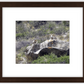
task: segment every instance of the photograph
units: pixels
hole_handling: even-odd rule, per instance
[[[70,21],[16,21],[16,64],[69,64],[70,62],[70,54],[69,56],[70,49],[69,44],[70,46],[69,38],[70,30],[69,32],[70,26],[69,28],[70,24]]]

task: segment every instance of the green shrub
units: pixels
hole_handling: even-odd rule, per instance
[[[59,57],[58,57],[54,54],[52,53],[49,55],[39,56],[36,61],[35,59],[32,63],[37,63],[41,64],[42,63],[43,64],[48,63],[46,64],[57,63],[69,63],[69,56],[65,56],[67,55]]]
[[[16,33],[16,38],[19,37],[24,37],[25,36],[24,33],[18,33],[17,35]]]

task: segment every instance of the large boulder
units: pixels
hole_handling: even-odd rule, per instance
[[[42,55],[53,53],[59,57],[62,55],[66,54],[69,55],[69,42],[57,41],[59,40],[53,39],[49,39],[51,40],[47,40],[39,44],[40,43],[35,43],[30,46],[27,47],[25,51],[26,56],[29,57],[29,56],[33,59],[35,59],[39,56],[44,56]]]

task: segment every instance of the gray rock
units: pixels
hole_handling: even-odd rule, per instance
[[[25,53],[27,57],[30,56],[31,56],[32,59],[35,59],[39,56],[44,56],[42,55],[53,53],[59,57],[60,56],[65,54],[69,55],[69,42],[65,42],[54,39],[49,39],[51,40],[47,40],[39,44],[39,43],[32,44],[32,45],[27,47]]]
[[[16,44],[16,51],[20,49],[25,46],[29,45],[29,42],[25,41],[17,41]]]

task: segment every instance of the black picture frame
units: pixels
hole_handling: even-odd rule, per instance
[[[83,63],[83,77],[2,77],[3,70],[2,69],[3,65],[2,67],[2,55],[3,57],[2,52],[2,44],[3,46],[2,38],[3,40],[2,36],[3,38],[2,33],[2,7],[83,7],[83,13],[84,11],[84,2],[0,2],[0,82],[50,82],[48,83],[53,82],[84,82],[84,60]],[[83,14],[83,25],[84,23],[84,12]],[[84,50],[84,44],[83,46],[83,52]],[[83,61],[84,59],[84,54],[83,56]],[[83,37],[84,35],[84,34],[83,32]],[[84,29],[84,24],[83,27]],[[83,41],[84,43],[84,38]],[[84,32],[84,30],[82,31]]]

